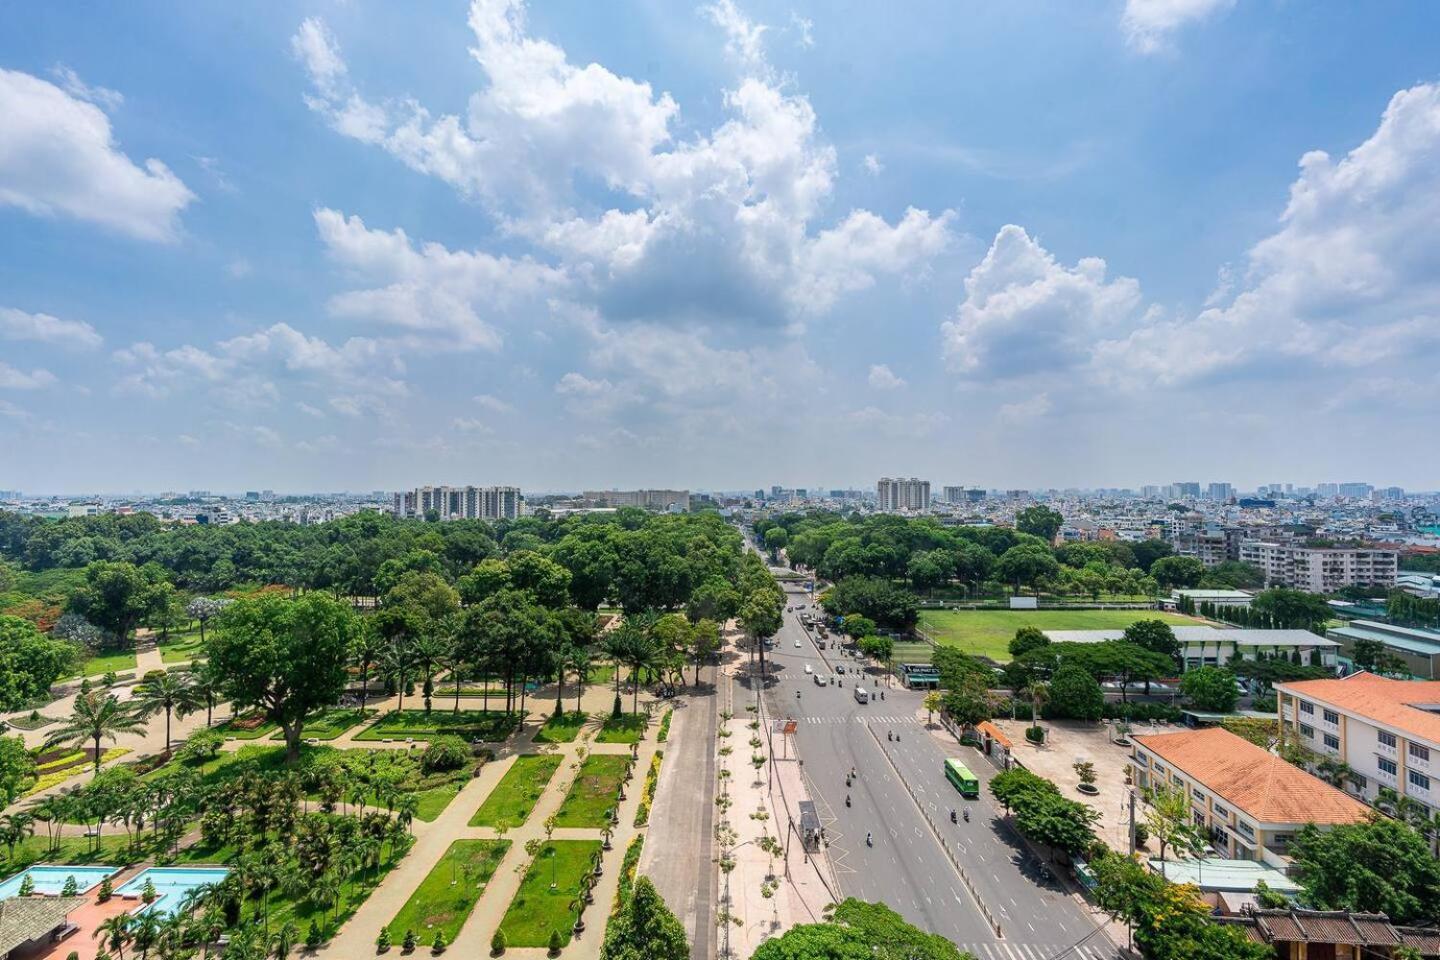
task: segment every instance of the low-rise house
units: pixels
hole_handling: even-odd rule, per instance
[[[1383,960],[1395,957],[1399,948],[1406,947],[1426,958],[1440,957],[1440,929],[1400,927],[1391,924],[1385,915],[1332,911],[1305,910],[1293,908],[1280,910],[1255,910],[1240,916],[1218,918],[1217,922],[1239,926],[1253,942],[1270,946],[1279,960]]]
[[[1338,642],[1304,630],[1276,629],[1218,628],[1206,626],[1176,626],[1173,631],[1180,648],[1179,655],[1186,670],[1202,666],[1224,666],[1237,657],[1243,660],[1283,657],[1291,660],[1298,655],[1302,663],[1333,668],[1337,663]],[[1123,630],[1048,630],[1044,633],[1054,642],[1092,643],[1123,638]]]
[[[87,898],[76,896],[34,896],[30,897],[14,897],[0,901],[0,959],[37,953],[75,931],[69,920],[69,915],[88,902]]]
[[[1351,657],[1356,640],[1368,640],[1381,643],[1387,651],[1403,662],[1410,675],[1426,680],[1440,680],[1440,631],[1398,626],[1374,620],[1356,619],[1327,631],[1327,638],[1339,643],[1342,656]]]
[[[1431,814],[1440,809],[1440,681],[1419,682],[1392,679],[1361,672],[1343,679],[1304,681],[1275,685],[1282,738],[1290,738],[1323,756],[1345,764],[1349,768],[1350,788],[1360,798],[1373,802],[1384,787],[1421,805]]]
[[[1214,727],[1160,734],[1132,736],[1131,774],[1133,783],[1142,790],[1169,787],[1183,790],[1190,801],[1193,824],[1203,828],[1221,857],[1259,861],[1283,870],[1289,862],[1288,847],[1296,832],[1311,822],[1321,828],[1361,821],[1369,815],[1369,809],[1361,802],[1245,739],[1222,728]]]

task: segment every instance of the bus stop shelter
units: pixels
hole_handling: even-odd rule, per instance
[[[818,849],[822,838],[822,830],[821,825],[814,802],[810,800],[800,800],[798,804],[800,816],[800,830],[803,843],[806,849],[813,851]]]

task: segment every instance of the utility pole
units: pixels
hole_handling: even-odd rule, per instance
[[[1136,851],[1135,828],[1135,818],[1136,796],[1133,786],[1129,793],[1128,816],[1128,837],[1129,853],[1132,858]]]

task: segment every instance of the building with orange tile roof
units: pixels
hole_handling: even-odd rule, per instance
[[[1182,789],[1190,801],[1193,822],[1206,830],[1212,844],[1225,857],[1262,861],[1278,868],[1286,865],[1288,844],[1301,827],[1312,823],[1323,828],[1363,820],[1371,812],[1363,803],[1243,738],[1218,727],[1133,737],[1131,762],[1133,782],[1142,790],[1164,786]]]
[[[1364,672],[1345,678],[1276,684],[1276,693],[1282,736],[1348,765],[1352,773],[1351,789],[1361,798],[1372,802],[1383,788],[1388,788],[1433,812],[1440,808],[1440,681],[1396,680]]]

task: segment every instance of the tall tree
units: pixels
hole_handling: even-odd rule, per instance
[[[138,715],[146,718],[162,712],[165,718],[165,741],[164,752],[167,757],[171,754],[171,730],[172,716],[177,712],[183,714],[193,708],[200,706],[202,702],[189,675],[184,673],[159,670],[147,675],[135,688],[131,700]]]
[[[71,595],[69,605],[72,611],[81,615],[109,634],[109,640],[121,648],[127,645],[136,626],[151,616],[166,603],[173,589],[165,578],[165,571],[159,564],[149,563],[142,567],[123,561],[98,561],[86,567],[85,580]]]
[[[1036,536],[1047,542],[1053,542],[1064,521],[1063,515],[1051,508],[1037,504],[1021,509],[1016,516],[1016,527],[1020,532]]]
[[[1385,913],[1396,925],[1440,924],[1440,862],[1435,859],[1425,838],[1408,824],[1376,814],[1364,822],[1337,826],[1322,832],[1311,824],[1302,829],[1291,845],[1296,877],[1304,888],[1307,904],[1322,909]]]
[[[114,697],[95,690],[76,696],[70,716],[60,721],[60,725],[51,732],[45,741],[46,748],[62,745],[80,746],[88,743],[94,748],[94,771],[99,772],[102,753],[102,740],[116,741],[120,734],[144,732],[145,720]]]
[[[219,616],[216,630],[209,643],[209,659],[225,693],[239,707],[257,707],[280,726],[285,738],[287,762],[297,761],[306,716],[314,710],[335,704],[344,692],[348,654],[357,632],[356,617],[348,606],[321,594],[308,594],[293,600],[267,595],[237,601]]]
[[[669,909],[649,878],[640,875],[635,881],[631,894],[608,924],[600,955],[601,960],[689,960],[690,948],[683,925]]]

